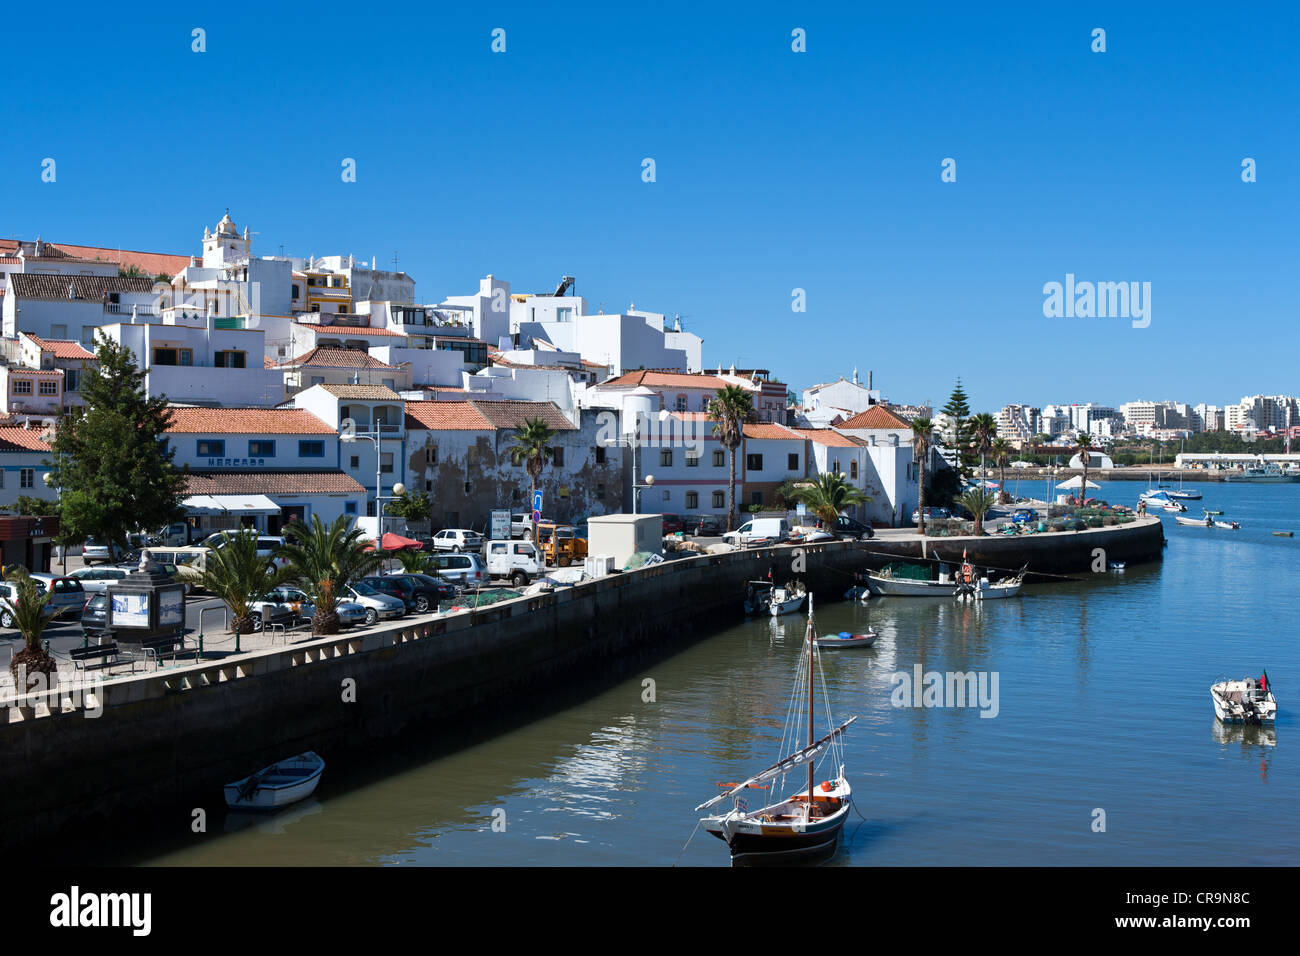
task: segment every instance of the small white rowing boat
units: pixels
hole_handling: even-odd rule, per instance
[[[829,634],[816,637],[815,642],[818,647],[827,648],[872,647],[878,640],[878,633],[870,629],[866,632],[861,634],[852,634],[848,632],[841,632],[833,635]]]
[[[1212,685],[1210,691],[1217,719],[1226,723],[1274,723],[1276,718],[1276,700],[1269,686],[1266,670],[1259,680],[1249,677],[1239,680],[1222,680]]]
[[[770,601],[770,612],[773,617],[796,612],[802,608],[807,595],[802,585],[787,585],[772,589]]]
[[[324,761],[316,753],[309,751],[279,762],[245,778],[225,785],[224,792],[228,807],[237,810],[272,810],[297,802],[311,795],[317,787],[324,768]]]
[[[1203,518],[1190,518],[1178,516],[1175,519],[1178,524],[1186,526],[1208,527],[1212,527],[1214,523],[1211,518],[1207,516]]]

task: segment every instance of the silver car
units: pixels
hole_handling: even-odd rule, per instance
[[[344,593],[348,599],[362,606],[364,610],[366,624],[371,625],[382,619],[386,620],[403,616],[406,612],[405,604],[399,599],[387,596],[362,581],[344,588]]]
[[[128,568],[114,567],[92,567],[88,566],[70,572],[67,576],[78,580],[87,594],[100,593],[106,593],[108,586],[126,577],[131,572]]]

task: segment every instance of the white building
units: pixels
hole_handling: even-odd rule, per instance
[[[152,316],[155,298],[153,279],[119,277],[114,270],[114,275],[59,275],[18,272],[10,274],[7,293],[1,299],[5,337],[12,338],[23,332],[52,340],[73,340],[93,350],[95,333],[106,324],[117,322],[134,313],[144,317]]]
[[[828,427],[849,419],[881,401],[880,392],[859,382],[858,373],[854,368],[852,381],[842,378],[833,382],[821,383],[804,390],[802,394],[802,419],[811,427]]]
[[[45,483],[43,477],[49,470],[47,463],[51,455],[51,447],[42,431],[37,427],[3,426],[0,430],[0,508],[12,506],[18,497],[25,496],[51,500],[56,499],[56,492]]]

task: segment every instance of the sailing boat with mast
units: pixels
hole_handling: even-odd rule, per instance
[[[852,803],[851,788],[844,772],[842,736],[857,717],[852,717],[815,739],[815,701],[814,662],[818,664],[828,726],[833,724],[817,649],[811,593],[805,640],[808,652],[801,655],[781,748],[782,757],[775,764],[739,783],[722,785],[729,789],[695,808],[697,813],[733,800],[731,809],[700,820],[706,830],[729,845],[733,863],[764,862],[786,862],[832,854]],[[806,789],[750,812],[742,795],[748,789],[784,788],[787,775],[795,773],[797,782],[806,771]],[[826,755],[838,771],[836,777],[816,783],[818,758]],[[807,745],[799,746],[803,735],[805,715]]]
[[[1169,490],[1168,495],[1170,498],[1182,500],[1200,500],[1203,494],[1198,490],[1184,490],[1183,485],[1183,470],[1180,464],[1179,469],[1179,486],[1177,491]],[[1180,456],[1184,445],[1180,442]]]

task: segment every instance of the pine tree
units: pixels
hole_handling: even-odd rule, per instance
[[[951,419],[947,436],[948,443],[953,447],[958,457],[959,470],[964,477],[972,472],[976,463],[976,456],[972,448],[971,431],[969,420],[970,407],[959,377],[947,404],[940,411]]]
[[[126,550],[128,534],[140,529],[157,529],[183,516],[180,504],[186,474],[172,463],[175,452],[166,447],[166,430],[171,418],[166,397],[148,398],[145,389],[144,372],[137,367],[131,351],[100,335],[97,345],[98,367],[86,365],[81,391],[86,403],[84,410],[73,408],[61,418],[53,446],[52,484],[61,489],[61,532],[71,540],[98,539]]]

